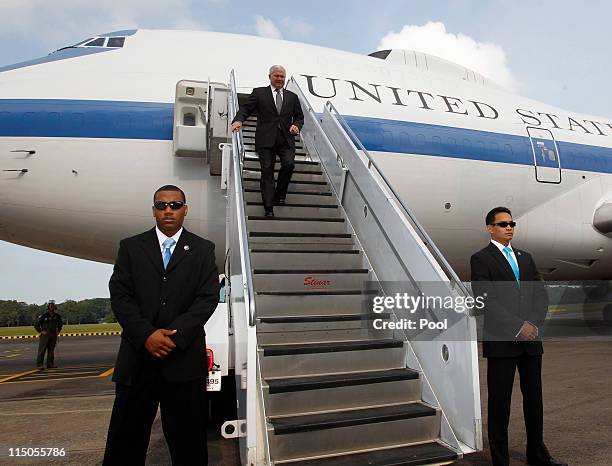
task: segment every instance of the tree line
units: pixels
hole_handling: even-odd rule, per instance
[[[90,324],[106,322],[117,322],[112,312],[109,298],[94,298],[77,301],[70,300],[57,304],[57,311],[62,317],[64,324]],[[0,327],[26,326],[32,325],[38,316],[46,312],[47,305],[29,304],[12,300],[0,300]]]

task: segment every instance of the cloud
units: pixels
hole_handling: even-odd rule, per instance
[[[0,4],[0,37],[36,38],[37,42],[51,49],[68,45],[96,34],[117,30],[135,28],[203,29],[204,25],[193,20],[193,11],[188,0],[165,0],[161,2],[152,2],[148,0],[107,0],[103,1],[93,0],[86,2],[77,0],[3,0]]]
[[[312,31],[312,27],[308,21],[302,18],[285,17],[281,20],[281,24],[283,28],[289,35],[302,38],[310,35]]]
[[[274,39],[282,39],[283,37],[280,31],[276,26],[272,20],[264,17],[260,15],[256,15],[255,19],[256,25],[256,30],[258,35],[264,37]]]
[[[392,49],[409,49],[431,54],[462,65],[475,71],[485,76],[508,90],[516,90],[519,85],[518,81],[509,68],[507,63],[506,54],[503,48],[496,44],[488,42],[479,42],[464,34],[454,34],[447,32],[445,25],[441,22],[430,22],[422,26],[412,25],[404,25],[400,32],[390,32],[381,39],[377,50]]]

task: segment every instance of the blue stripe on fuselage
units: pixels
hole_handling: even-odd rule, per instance
[[[173,103],[47,99],[10,99],[0,101],[0,137],[70,137],[173,140]],[[533,166],[533,155],[529,137],[460,128],[367,117],[345,116],[347,121],[367,150],[385,152],[425,155]],[[557,142],[562,168],[612,174],[612,149],[596,146],[562,142]]]
[[[527,136],[522,136],[428,124],[365,117],[345,116],[344,118],[367,150],[372,151],[413,154],[525,165],[534,166],[534,158],[530,140]],[[612,149],[603,147],[556,141],[562,168],[567,169],[596,172],[612,173]]]
[[[79,100],[25,100],[18,100],[0,100],[0,136],[9,137],[68,137],[138,139],[173,140],[173,103]]]

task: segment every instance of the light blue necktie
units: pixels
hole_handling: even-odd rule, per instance
[[[168,238],[161,244],[164,248],[163,253],[163,259],[164,269],[166,269],[170,260],[172,255],[172,251],[171,249],[174,244],[175,244],[175,240],[172,238]]]
[[[518,266],[515,260],[511,254],[512,249],[509,247],[505,247],[503,250],[510,265],[514,273],[516,279],[520,284],[520,275]]]

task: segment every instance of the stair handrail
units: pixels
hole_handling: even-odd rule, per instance
[[[460,279],[454,270],[411,210],[402,200],[375,161],[339,111],[338,111],[331,101],[327,101],[326,106],[334,115],[335,118],[349,136],[351,140],[358,150],[362,151],[367,160],[368,169],[374,168],[377,174],[387,190],[393,195],[394,199],[404,212],[405,217],[413,227],[420,238],[448,278],[451,284],[457,287],[465,295],[470,296],[471,294],[467,287]]]
[[[233,185],[237,202],[237,217],[240,251],[240,256],[243,272],[243,284],[245,300],[249,314],[249,326],[254,327],[256,324],[256,312],[254,288],[252,278],[252,270],[249,251],[247,230],[245,221],[244,198],[242,180],[242,165],[245,155],[245,151],[242,134],[242,130],[236,132],[232,132],[232,158],[234,178]],[[231,122],[236,115],[239,106],[235,80],[235,74],[233,69],[230,73],[230,95],[228,113],[228,121]]]

